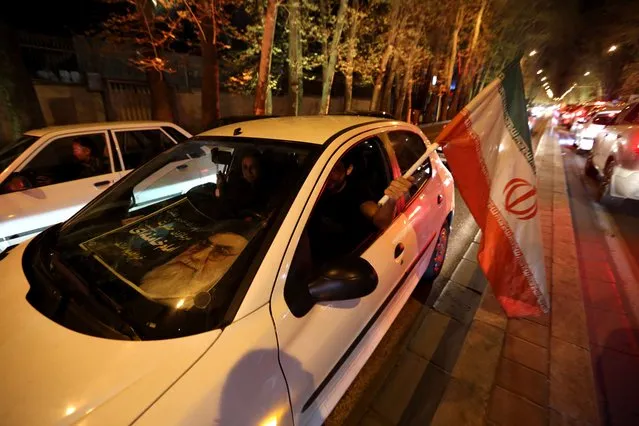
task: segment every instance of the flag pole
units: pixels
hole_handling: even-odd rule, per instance
[[[417,170],[426,160],[440,145],[437,143],[431,143],[427,148],[426,152],[409,168],[403,176],[405,178],[412,176]],[[378,206],[383,206],[389,199],[388,195],[384,195],[378,202]]]

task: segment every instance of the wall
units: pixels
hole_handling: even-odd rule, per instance
[[[89,92],[85,86],[79,85],[45,84],[40,84],[34,81],[34,87],[39,100],[44,117],[47,125],[57,125],[81,123],[105,121],[106,119],[102,95],[98,92]]]
[[[34,86],[47,126],[79,123],[98,122],[106,120],[105,108],[103,96],[100,92],[88,91],[85,85],[59,84],[45,83],[34,81]],[[177,92],[176,97],[177,123],[194,134],[204,130],[201,125],[201,92],[197,90],[185,92]],[[249,115],[253,114],[253,96],[221,92],[220,107],[222,117]],[[11,126],[7,118],[0,110],[0,146],[11,141]],[[319,111],[320,97],[305,97],[303,100],[302,115],[314,115]],[[273,114],[283,116],[288,115],[288,96],[273,96]],[[331,100],[330,113],[338,113],[343,111],[343,105],[344,101],[342,97],[336,97]],[[370,99],[353,99],[353,110],[368,110]]]

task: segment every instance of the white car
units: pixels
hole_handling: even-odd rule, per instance
[[[574,144],[577,149],[581,151],[587,151],[591,150],[596,136],[608,125],[612,124],[620,110],[621,109],[606,109],[595,113],[591,116],[583,123],[576,123],[575,140]]]
[[[620,112],[611,125],[606,126],[603,132],[599,133],[585,163],[585,174],[589,176],[599,178],[599,196],[602,201],[609,199],[622,199],[626,198],[639,200],[639,103],[633,103],[628,105]]]
[[[44,229],[68,219],[88,202],[131,170],[168,148],[190,137],[189,133],[172,123],[152,121],[129,121],[125,122],[109,122],[48,127],[29,131],[16,141],[0,150],[0,254],[8,248],[32,237]],[[80,164],[74,156],[74,143],[79,140],[93,147],[92,155],[98,167],[80,171]]]
[[[151,425],[320,425],[341,398],[420,281],[435,279],[444,260],[454,207],[454,182],[434,151],[418,168],[410,192],[379,208],[376,202],[390,183],[422,158],[429,142],[416,126],[394,120],[347,116],[313,116],[264,119],[221,127],[204,133],[157,156],[95,199],[75,216],[11,250],[0,266],[2,279],[0,329],[2,423],[8,425],[42,424]],[[138,206],[137,189],[188,182],[191,187],[185,194]],[[204,183],[193,182],[191,170],[198,172]]]

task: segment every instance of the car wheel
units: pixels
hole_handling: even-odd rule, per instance
[[[598,174],[598,173],[594,165],[592,158],[592,152],[590,152],[587,157],[585,164],[584,171],[585,175],[591,178],[596,178]]]
[[[442,269],[445,260],[450,232],[450,225],[446,222],[440,230],[438,234],[438,238],[427,269],[422,278],[422,281],[431,282],[435,280],[439,275]]]
[[[613,160],[609,160],[606,164],[603,174],[602,178],[600,179],[597,196],[599,203],[605,205],[609,205],[613,206],[619,204],[621,200],[611,195],[611,183],[613,172],[615,167],[615,163]]]

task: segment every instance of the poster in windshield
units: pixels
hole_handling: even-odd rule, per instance
[[[202,241],[206,241],[219,227],[209,218],[201,213],[186,198],[133,222],[80,244],[83,249],[90,252],[103,264],[120,278],[139,287],[145,274],[157,267],[165,264],[187,250],[192,245]]]

